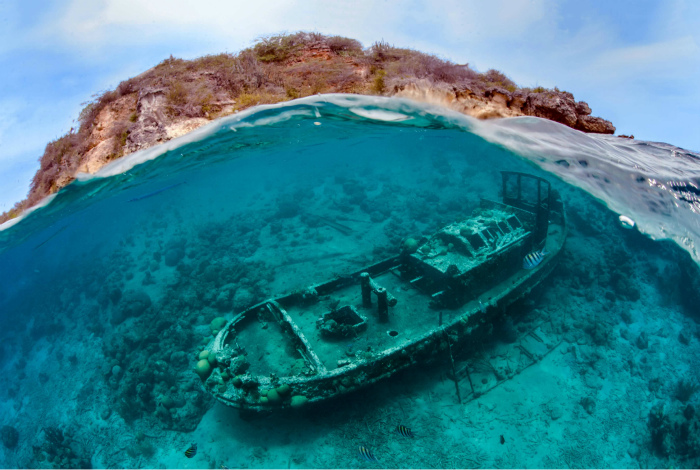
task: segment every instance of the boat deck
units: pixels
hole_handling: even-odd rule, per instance
[[[327,369],[331,370],[336,368],[345,361],[352,361],[359,357],[380,354],[386,350],[414,341],[419,337],[439,325],[440,311],[430,308],[430,297],[399,278],[392,272],[387,272],[374,278],[375,282],[400,299],[395,306],[389,308],[389,321],[380,321],[375,297],[371,307],[363,309],[360,284],[337,289],[328,299],[312,305],[288,305],[284,306],[292,319],[301,330],[310,344],[313,350]],[[338,307],[349,305],[354,306],[358,314],[366,319],[367,329],[354,336],[339,338],[329,338],[323,335],[317,325],[317,320],[331,310],[331,305],[339,301]],[[447,320],[451,315],[449,310],[441,310],[443,314],[443,322]]]
[[[335,289],[330,295],[320,296],[318,302],[310,303],[300,302],[297,296],[289,296],[278,300],[278,305],[287,317],[288,323],[296,329],[296,333],[289,332],[285,322],[275,321],[271,315],[248,315],[235,326],[236,333],[228,339],[245,350],[251,374],[265,376],[272,374],[279,376],[297,375],[307,364],[316,362],[325,370],[330,371],[360,360],[370,360],[374,357],[380,357],[388,350],[411,344],[442,324],[447,324],[468,312],[475,312],[490,305],[494,299],[500,298],[504,292],[521,283],[531,272],[519,269],[499,284],[455,309],[431,306],[431,296],[400,277],[397,268],[374,276],[372,280],[398,299],[397,305],[389,308],[388,321],[382,321],[378,315],[377,298],[372,294],[372,305],[368,308],[363,307],[360,283],[356,283]],[[334,308],[339,309],[350,305],[365,321],[366,329],[351,335],[340,337],[325,336],[319,326],[319,320]],[[562,236],[562,228],[555,223],[549,227],[548,250],[556,250]],[[304,338],[306,349],[315,355],[316,360],[309,360],[309,355],[302,352],[298,338]]]
[[[296,349],[293,337],[286,333],[281,325],[275,321],[264,321],[252,314],[236,325],[236,335],[231,337],[231,341],[246,351],[246,358],[250,365],[250,371],[255,374],[268,375],[272,373],[281,376],[286,376],[292,373],[297,360],[303,360],[302,356]]]

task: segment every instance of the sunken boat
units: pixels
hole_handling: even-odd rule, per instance
[[[430,237],[404,240],[400,254],[323,283],[311,283],[304,289],[262,301],[238,314],[222,328],[200,356],[197,368],[206,389],[224,404],[250,411],[259,411],[301,406],[334,398],[385,379],[400,371],[416,364],[449,358],[490,333],[497,318],[507,314],[506,307],[526,296],[552,272],[560,259],[567,232],[564,206],[559,195],[544,178],[518,172],[502,172],[502,202],[483,199],[470,217],[442,228]],[[541,328],[517,342],[524,360],[498,379],[507,379],[543,357],[553,346]],[[474,388],[479,382],[469,377],[468,394],[475,398],[484,392]],[[459,372],[452,361],[455,382],[469,373],[468,367]]]

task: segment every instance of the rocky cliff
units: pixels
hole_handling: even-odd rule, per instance
[[[357,40],[335,36],[331,37],[313,33],[298,33],[262,39],[254,46],[235,55],[223,54],[187,61],[171,57],[143,74],[120,83],[115,90],[104,93],[81,112],[79,129],[49,143],[40,161],[41,167],[33,179],[28,198],[0,217],[0,222],[12,217],[71,182],[77,172],[93,173],[112,160],[185,134],[212,120],[258,104],[273,103],[319,93],[353,93],[403,97],[441,105],[481,119],[486,119],[527,115],[546,118],[585,132],[613,134],[616,128],[608,121],[591,115],[591,108],[583,101],[577,102],[571,93],[557,90],[520,88],[503,74],[494,70],[478,73],[465,64],[460,66],[414,50],[397,48],[381,42],[365,50]]]
[[[555,121],[584,132],[610,134],[614,134],[615,128],[610,121],[597,117],[591,116],[591,109],[585,101],[576,101],[571,93],[567,92],[546,90],[537,92],[518,90],[511,92],[501,87],[490,87],[482,90],[460,89],[450,89],[425,82],[419,82],[404,86],[397,86],[392,95],[439,104],[480,119],[485,119],[520,116],[534,116]]]

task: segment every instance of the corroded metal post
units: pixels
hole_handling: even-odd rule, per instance
[[[367,308],[371,307],[372,302],[371,299],[371,291],[372,293],[371,280],[368,272],[364,272],[360,274],[360,282],[361,286],[362,298],[363,307]]]
[[[378,287],[375,291],[377,295],[378,303],[378,310],[379,320],[383,322],[388,322],[389,318],[388,317],[388,303],[387,299],[388,293],[386,289],[382,287]]]
[[[452,370],[452,374],[454,381],[459,405],[462,403],[461,395],[459,387],[459,380],[457,376],[454,359],[452,352],[451,343],[450,337],[446,330],[442,330],[445,331],[445,335],[447,342],[451,365]],[[470,379],[469,379],[471,384],[471,377]]]

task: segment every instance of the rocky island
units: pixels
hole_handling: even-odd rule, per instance
[[[94,173],[110,161],[183,135],[213,120],[256,105],[275,103],[320,93],[348,93],[403,97],[441,105],[480,119],[522,116],[534,116],[552,120],[585,132],[613,134],[615,129],[611,122],[592,115],[587,102],[576,101],[571,93],[557,89],[519,87],[503,73],[494,70],[478,73],[466,64],[455,64],[432,55],[379,42],[365,49],[359,41],[344,37],[300,32],[293,34],[267,37],[237,54],[226,53],[187,60],[170,57],[148,71],[120,83],[115,90],[107,91],[86,106],[80,114],[78,128],[47,144],[40,166],[32,181],[28,197],[0,216],[0,223],[14,217],[71,182],[79,172]]]

